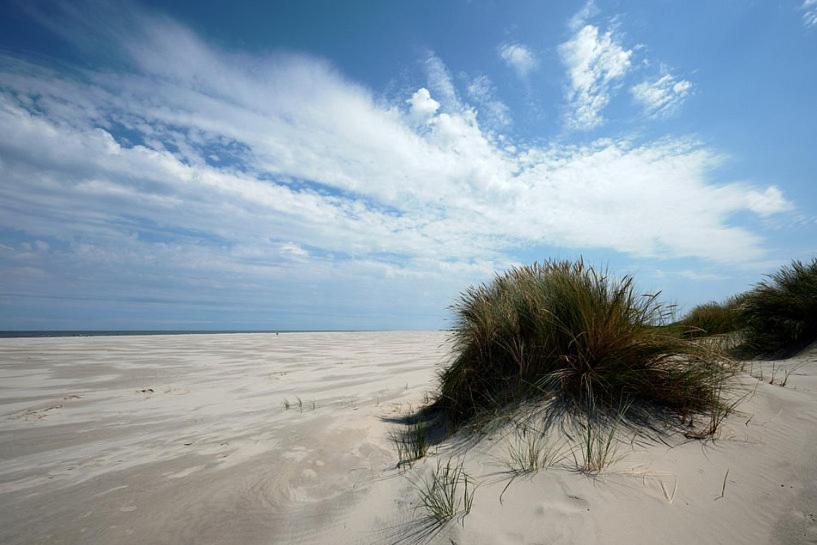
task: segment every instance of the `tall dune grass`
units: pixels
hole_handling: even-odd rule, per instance
[[[554,261],[514,268],[496,277],[493,282],[468,289],[454,306],[457,321],[453,334],[455,359],[440,375],[440,395],[437,403],[455,424],[465,422],[477,415],[526,399],[556,395],[587,409],[601,404],[614,408],[631,402],[651,404],[682,413],[712,411],[721,401],[711,395],[733,371],[727,358],[702,344],[685,339],[661,327],[668,320],[668,314],[655,295],[638,295],[630,276],[617,280],[579,261]]]
[[[739,330],[743,327],[742,308],[746,300],[746,294],[739,294],[731,297],[722,303],[716,302],[711,302],[696,306],[676,325],[680,327],[681,335],[687,338],[693,338],[705,336],[728,334]]]
[[[745,302],[742,307],[742,317],[745,324],[746,348],[755,353],[779,355],[789,355],[817,340],[817,258],[808,263],[803,263],[795,260],[755,286],[746,296]]]

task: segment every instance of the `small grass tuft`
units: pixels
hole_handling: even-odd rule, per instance
[[[407,465],[411,467],[415,461],[425,457],[429,447],[428,430],[427,426],[419,422],[410,424],[407,428],[392,432],[389,436],[397,451],[398,457],[398,468]]]
[[[517,478],[534,473],[540,470],[552,467],[564,459],[566,455],[561,444],[550,442],[545,434],[528,426],[517,427],[513,438],[509,443],[503,463],[507,469],[506,473],[510,475],[510,479],[500,494],[499,498],[500,504],[505,493]]]
[[[545,435],[535,429],[523,428],[521,431],[517,429],[513,439],[509,442],[505,461],[508,471],[516,476],[535,472],[553,466],[563,459],[564,455],[561,445],[550,443]]]
[[[787,368],[784,372],[784,376],[783,380],[778,384],[782,387],[785,387],[787,385],[789,377],[794,373],[801,368],[807,364],[802,362],[801,364],[797,365]]]
[[[725,399],[724,385],[714,385],[711,394],[711,402],[706,425],[702,428],[686,432],[685,436],[690,439],[706,439],[716,437],[722,423],[736,408],[745,398],[753,394],[755,392],[746,392],[742,395],[730,400]]]
[[[617,455],[618,447],[616,436],[623,415],[626,411],[626,407],[620,410],[616,418],[611,422],[602,422],[595,420],[588,415],[585,421],[580,423],[578,456],[575,449],[572,453],[576,469],[583,473],[598,474],[618,459]]]
[[[440,459],[429,477],[413,483],[420,496],[420,506],[433,521],[438,524],[443,524],[457,516],[465,517],[471,510],[473,504],[475,489],[475,483],[464,470],[462,461],[455,463],[451,458],[444,465]]]

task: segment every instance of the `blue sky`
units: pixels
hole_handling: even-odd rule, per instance
[[[584,258],[619,275],[633,274],[642,291],[662,290],[664,300],[683,309],[744,290],[786,261],[817,256],[817,108],[817,0],[690,2],[598,2],[396,2],[198,3],[6,2],[0,4],[0,329],[357,329],[441,328],[452,324],[448,307],[463,289],[513,265],[549,258]]]

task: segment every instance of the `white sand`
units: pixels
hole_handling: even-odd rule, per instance
[[[436,367],[447,359],[444,333],[321,333],[0,339],[0,544],[65,543],[238,543],[382,543],[404,538],[419,527],[422,512],[415,510],[417,493],[408,482],[448,456],[464,457],[467,470],[479,481],[472,512],[460,522],[450,522],[432,537],[434,543],[606,543],[724,543],[817,543],[817,350],[783,362],[784,368],[803,365],[783,387],[745,378],[746,387],[758,389],[725,424],[718,441],[704,443],[673,437],[668,445],[623,442],[618,448],[621,460],[597,478],[558,468],[517,479],[498,502],[508,478],[498,473],[507,443],[499,434],[465,452],[443,442],[435,455],[402,474],[395,469],[396,455],[387,436],[398,424],[388,421],[419,405],[434,386]],[[772,363],[763,363],[766,380]]]

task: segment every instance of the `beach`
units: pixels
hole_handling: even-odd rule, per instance
[[[451,360],[446,332],[365,332],[357,333],[266,333],[0,339],[0,544],[152,543],[243,544],[299,543],[332,544],[412,542],[510,544],[558,543],[783,544],[817,542],[817,348],[780,362],[756,362],[739,380],[747,395],[723,425],[716,440],[698,441],[675,435],[654,441],[622,436],[616,461],[606,472],[591,476],[570,470],[568,463],[516,479],[502,495],[508,480],[500,468],[508,437],[499,431],[466,448],[455,440],[438,443],[413,468],[400,467],[389,433],[404,425],[402,418],[428,402],[436,389],[437,370]],[[472,512],[427,534],[416,533],[422,526],[415,484],[438,460],[459,459],[477,484]],[[786,370],[792,371],[784,386],[780,385]]]

